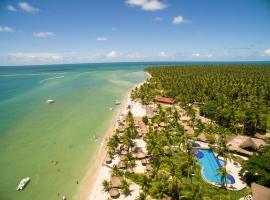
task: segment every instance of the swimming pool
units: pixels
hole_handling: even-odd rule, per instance
[[[222,184],[222,178],[220,175],[216,175],[218,174],[218,170],[220,167],[225,165],[225,162],[222,160],[216,158],[213,152],[213,150],[209,149],[194,149],[194,153],[193,154],[197,159],[200,164],[201,164],[202,168],[202,174],[203,178],[210,182],[216,183],[218,184]],[[228,175],[227,178],[227,183],[231,184],[235,183],[235,180],[233,176],[232,175]]]

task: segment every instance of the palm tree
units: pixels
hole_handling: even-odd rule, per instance
[[[126,180],[123,180],[120,186],[120,187],[122,191],[125,196],[129,196],[131,193],[131,189],[130,191],[129,185]]]
[[[138,198],[137,196],[136,200],[146,200],[147,195],[146,194],[145,192],[140,192]]]
[[[127,167],[128,168],[132,170],[136,165],[135,159],[132,155],[131,153],[128,153],[125,157],[124,161]]]
[[[103,180],[102,183],[104,193],[105,192],[109,192],[110,188],[111,188],[111,184],[110,181],[106,180]]]
[[[222,186],[223,188],[227,189],[227,178],[229,174],[229,172],[226,168],[226,167],[221,166],[221,167],[217,169],[217,175],[221,176]]]
[[[113,165],[111,172],[112,175],[115,176],[122,176],[123,174],[123,172],[119,169],[117,165]]]

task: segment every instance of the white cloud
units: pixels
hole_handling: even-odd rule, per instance
[[[108,39],[107,38],[102,36],[98,36],[97,38],[96,36],[96,41],[107,41]]]
[[[18,10],[12,5],[8,5],[7,8],[10,12],[11,11],[16,12]]]
[[[211,54],[205,54],[196,53],[192,54],[192,57],[195,58],[211,58],[214,56]]]
[[[270,49],[266,49],[263,53],[264,56],[270,56]]]
[[[159,55],[159,57],[163,58],[167,58],[169,56],[164,52],[160,52]]]
[[[26,2],[19,2],[18,5],[19,8],[27,12],[31,13],[35,13],[40,11],[40,9],[34,7],[28,3]]]
[[[184,24],[191,23],[191,21],[189,20],[184,19],[184,17],[179,15],[179,16],[174,17],[172,23],[176,25],[177,24]]]
[[[9,57],[13,60],[15,60],[19,62],[52,62],[56,62],[62,60],[63,56],[61,54],[55,53],[43,53],[45,52],[39,53],[29,52],[25,53],[19,52],[21,53],[15,53],[9,54]]]
[[[153,17],[153,21],[163,21],[163,18],[158,16],[154,18]]]
[[[0,26],[0,32],[13,32],[15,31],[11,28],[7,26]]]
[[[105,56],[110,59],[115,59],[120,57],[120,56],[116,51],[112,51]]]
[[[136,53],[138,52],[134,53],[130,53],[126,55],[126,58],[129,59],[142,59],[147,57],[145,56],[140,53]]]
[[[34,32],[33,35],[35,37],[41,38],[45,38],[51,36],[52,36],[56,35],[52,32]]]
[[[148,11],[153,11],[162,10],[166,8],[167,6],[167,5],[159,0],[127,0],[126,2],[128,5],[140,7],[142,9]]]

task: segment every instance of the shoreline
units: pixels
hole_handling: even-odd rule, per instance
[[[75,193],[74,198],[75,199],[85,200],[89,200],[89,199],[94,191],[95,187],[97,184],[99,179],[98,178],[100,174],[102,167],[102,165],[106,157],[107,151],[107,142],[109,138],[113,135],[117,124],[117,120],[121,114],[126,112],[127,110],[127,106],[130,104],[131,100],[131,92],[134,88],[139,87],[146,82],[149,77],[152,77],[149,73],[144,71],[144,72],[147,76],[145,80],[144,81],[137,84],[128,91],[124,96],[121,103],[120,107],[113,118],[112,119],[109,128],[102,139],[101,143],[95,154],[94,162],[92,165],[90,164],[89,168],[86,173],[83,179],[82,178],[82,183],[78,190],[79,191]]]

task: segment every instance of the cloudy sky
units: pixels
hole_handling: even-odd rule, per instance
[[[211,61],[270,60],[270,0],[264,0],[67,0],[28,0],[24,1],[12,0],[0,0],[0,65],[15,65],[36,64],[94,62],[143,61]]]

